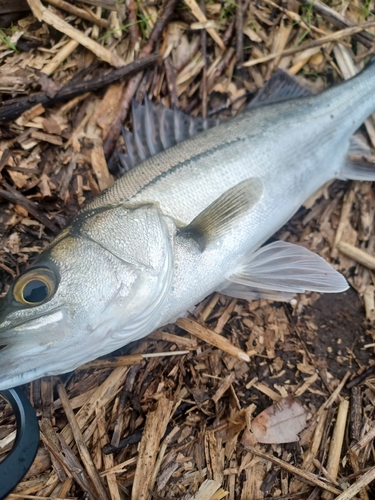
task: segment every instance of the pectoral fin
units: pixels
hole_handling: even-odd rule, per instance
[[[332,293],[344,291],[349,287],[344,277],[330,266],[323,258],[301,246],[281,241],[277,241],[261,248],[251,255],[245,257],[240,269],[227,280],[218,291],[233,297],[254,300],[260,298],[265,298],[275,300],[288,300],[298,293],[305,292],[306,290]]]
[[[202,212],[185,228],[180,231],[181,235],[195,239],[200,245],[202,250],[232,229],[236,222],[260,199],[263,189],[262,182],[257,178],[252,178],[238,184],[227,191],[210,205]]]

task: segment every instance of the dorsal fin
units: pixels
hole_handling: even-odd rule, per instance
[[[133,100],[132,105],[133,133],[132,133],[122,127],[122,134],[126,148],[127,154],[117,152],[123,167],[127,171],[146,159],[158,153],[192,137],[205,130],[215,126],[220,122],[220,120],[210,119],[203,119],[199,117],[190,116],[178,109],[170,109],[162,105],[156,106],[146,97],[144,106]]]
[[[311,95],[312,93],[309,89],[297,80],[294,76],[283,70],[277,70],[271,77],[263,87],[259,91],[252,101],[248,104],[247,109],[252,109],[269,104]]]
[[[126,148],[127,154],[118,152],[118,156],[125,171],[129,170],[144,160],[156,154],[221,123],[220,119],[204,118],[190,116],[176,108],[170,109],[161,104],[157,107],[146,96],[144,105],[140,105],[137,101],[133,100],[132,105],[133,134],[123,128],[122,133]],[[291,75],[282,70],[278,70],[268,81],[246,108],[250,110],[268,104],[310,95],[310,91]]]

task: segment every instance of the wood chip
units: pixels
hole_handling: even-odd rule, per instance
[[[99,44],[76,29],[41,4],[40,0],[28,0],[29,5],[34,15],[39,21],[43,21],[52,26],[59,31],[65,34],[94,53],[99,59],[104,61],[117,68],[125,65],[125,62],[117,54],[110,51]]]

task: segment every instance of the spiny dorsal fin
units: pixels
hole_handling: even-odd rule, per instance
[[[192,137],[201,132],[218,124],[220,120],[208,119],[203,120],[201,117],[196,117],[190,116],[177,109],[169,109],[162,105],[156,106],[146,97],[144,105],[140,105],[137,101],[133,100],[132,105],[133,133],[130,132],[123,128],[122,133],[127,152],[128,154],[118,153],[123,168],[127,171],[146,159],[158,153]]]
[[[260,198],[262,194],[263,188],[261,180],[257,178],[250,178],[238,184],[227,191],[210,205],[193,220],[187,227],[180,231],[181,235],[195,239],[201,247],[202,251],[211,243],[215,241],[232,229],[235,224]]]
[[[144,160],[154,155],[196,135],[222,122],[218,119],[196,117],[190,116],[177,109],[170,109],[161,104],[157,107],[146,96],[144,105],[140,105],[137,101],[133,100],[132,105],[133,133],[123,129],[122,131],[127,153],[117,153],[126,172]],[[278,70],[269,80],[250,103],[246,109],[253,109],[264,105],[304,96],[311,95],[310,91],[295,78],[282,70]]]
[[[247,109],[254,109],[261,106],[311,95],[313,93],[289,73],[283,70],[277,70],[271,77],[252,100],[247,107]]]

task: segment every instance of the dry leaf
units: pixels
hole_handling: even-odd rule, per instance
[[[289,397],[281,399],[278,403],[269,407],[261,413],[252,421],[251,430],[259,443],[276,444],[286,443],[299,441],[298,433],[306,427],[307,412],[297,398]]]

